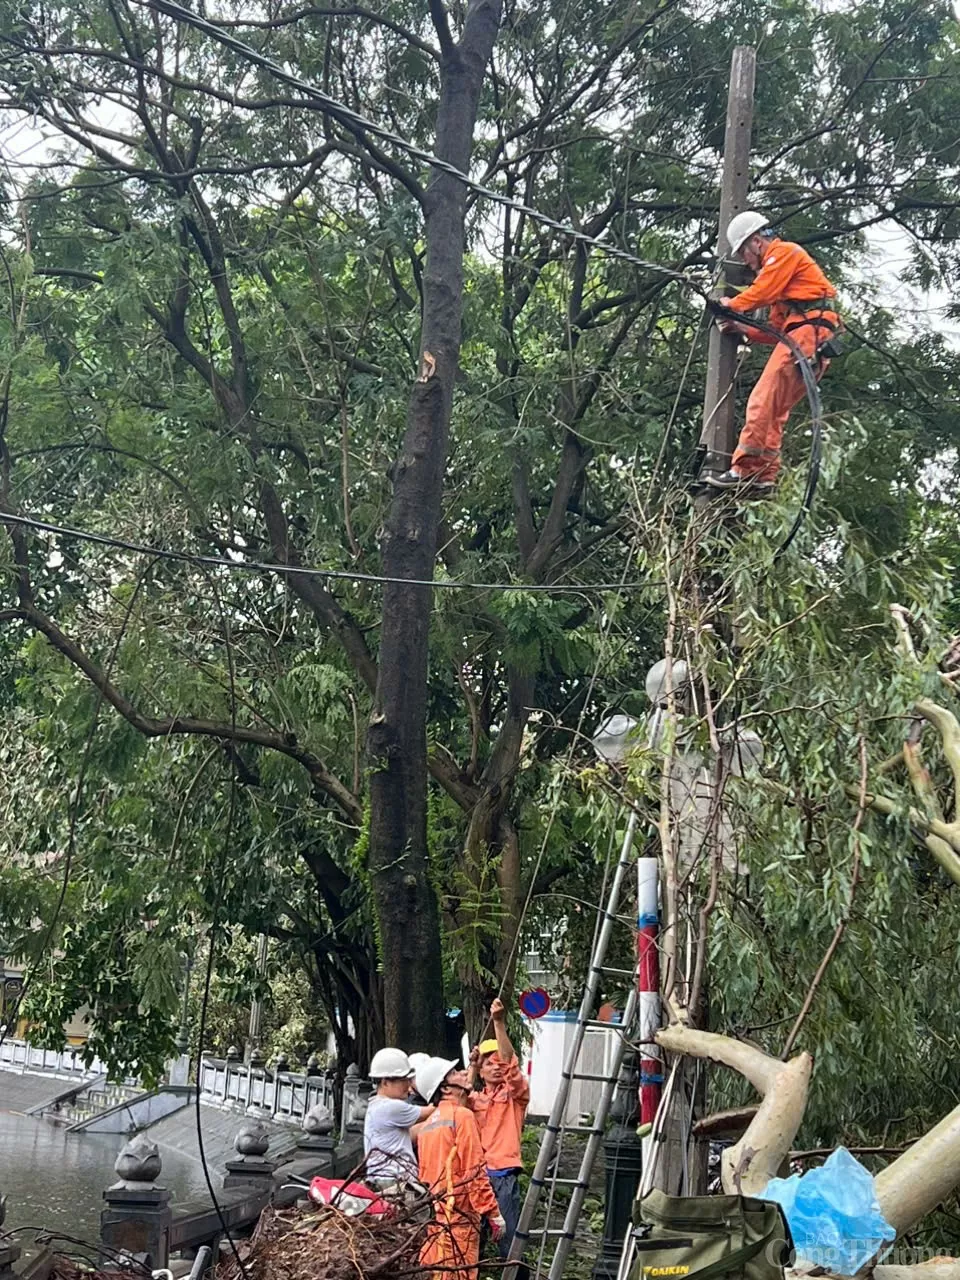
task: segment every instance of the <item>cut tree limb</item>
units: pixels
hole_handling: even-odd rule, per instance
[[[960,1106],[958,1106],[875,1178],[876,1193],[883,1215],[900,1235],[909,1230],[960,1185]],[[916,1276],[919,1272],[912,1270],[911,1275]]]
[[[722,1154],[721,1171],[724,1190],[729,1194],[760,1195],[788,1155],[804,1114],[812,1068],[812,1057],[803,1052],[785,1064],[754,1047],[732,1038],[694,1029],[678,1023],[657,1032],[657,1043],[667,1051],[710,1060],[729,1067],[743,1075],[764,1098],[741,1140]]]

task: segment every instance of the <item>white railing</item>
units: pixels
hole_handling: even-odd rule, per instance
[[[200,1063],[199,1073],[200,1101],[229,1110],[248,1111],[276,1121],[298,1124],[314,1105],[323,1104],[334,1114],[334,1092],[332,1075],[315,1076],[282,1071],[277,1072],[228,1060],[204,1057]],[[360,1082],[358,1078],[352,1089],[349,1076],[345,1086],[345,1100]]]
[[[96,1059],[88,1066],[84,1064],[78,1050],[69,1048],[54,1050],[36,1048],[21,1040],[5,1037],[0,1044],[0,1069],[22,1073],[49,1075],[53,1077],[81,1081],[85,1079],[94,1079],[106,1073],[106,1068]]]

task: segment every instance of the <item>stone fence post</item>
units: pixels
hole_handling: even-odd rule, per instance
[[[171,1217],[169,1190],[155,1183],[162,1169],[158,1146],[139,1134],[123,1146],[114,1166],[120,1180],[102,1193],[107,1206],[101,1213],[101,1241],[104,1247],[104,1262],[113,1263],[120,1252],[141,1256],[150,1270],[164,1269],[168,1266]]]
[[[369,1100],[374,1091],[373,1082],[361,1078],[359,1069],[354,1063],[347,1068],[343,1092],[342,1119],[340,1129],[341,1139],[345,1139],[348,1133],[363,1133],[364,1122]]]
[[[305,1155],[312,1155],[318,1158],[327,1157],[332,1161],[336,1142],[334,1135],[335,1122],[332,1112],[324,1103],[316,1103],[305,1115],[301,1123],[302,1135],[297,1138],[297,1150]]]
[[[226,1174],[223,1179],[224,1188],[240,1187],[251,1190],[258,1190],[269,1196],[273,1189],[273,1175],[277,1164],[267,1158],[271,1132],[259,1120],[251,1119],[243,1124],[236,1136],[234,1145],[238,1154],[237,1158],[226,1162]]]

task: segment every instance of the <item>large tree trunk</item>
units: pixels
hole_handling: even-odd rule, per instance
[[[443,987],[438,904],[429,876],[426,822],[427,769],[426,720],[429,624],[433,592],[427,585],[384,584],[378,681],[368,737],[371,809],[369,859],[384,965],[385,1032],[388,1041],[410,1049],[439,1052],[443,1047]],[[432,179],[425,200],[426,266],[424,276],[420,373],[412,393],[402,450],[395,467],[393,497],[382,543],[382,569],[386,577],[425,581],[433,577],[454,386],[460,350],[466,187],[453,176],[439,172]],[[481,86],[500,22],[501,0],[470,0],[460,42],[453,41],[439,0],[431,6],[442,49],[441,90],[437,122],[436,156],[465,171],[469,165]]]

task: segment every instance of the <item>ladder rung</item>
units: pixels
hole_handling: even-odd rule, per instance
[[[578,1073],[574,1072],[568,1076],[564,1073],[566,1079],[575,1080],[593,1082],[598,1082],[612,1084],[616,1084],[620,1077],[607,1077],[602,1075],[585,1073]]]
[[[568,1233],[564,1228],[531,1228],[526,1235],[532,1237],[532,1236],[545,1237],[559,1237],[568,1236],[572,1239],[575,1238],[572,1233]]]
[[[609,1021],[596,1019],[587,1019],[581,1024],[587,1028],[612,1029],[624,1032],[626,1029],[622,1023],[614,1023]]]
[[[563,1134],[588,1135],[596,1135],[604,1133],[604,1129],[593,1126],[565,1125],[561,1126]]]
[[[637,969],[627,969],[604,966],[600,966],[600,970],[605,974],[633,979],[637,977]]]
[[[550,1185],[555,1187],[558,1186],[589,1187],[589,1182],[576,1178],[556,1178],[548,1180]]]

